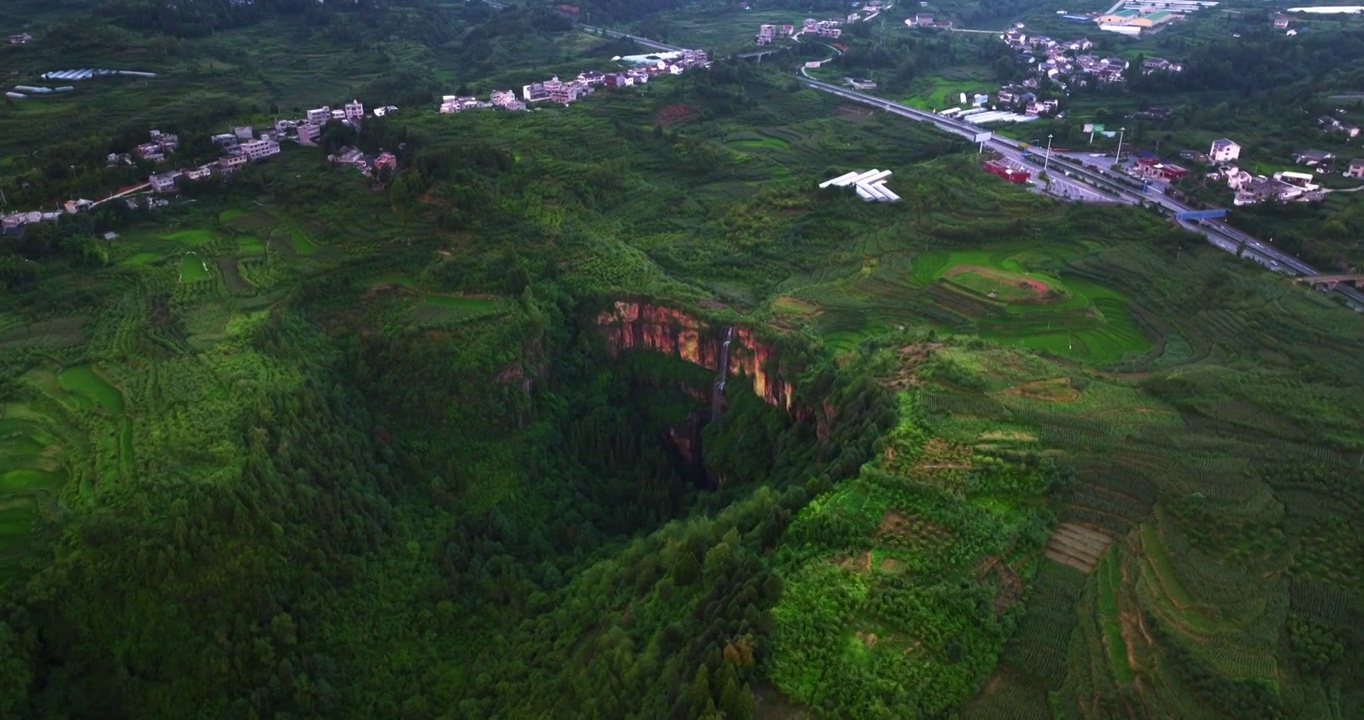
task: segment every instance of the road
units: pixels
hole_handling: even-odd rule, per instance
[[[1144,192],[1132,186],[1134,179],[1121,173],[1103,169],[1105,158],[1086,158],[1097,162],[1087,162],[1057,153],[1049,158],[1048,175],[1054,178],[1063,177],[1064,188],[1104,196],[1113,201],[1128,203],[1150,203],[1172,216],[1195,209],[1160,192]],[[1176,221],[1181,227],[1205,236],[1211,244],[1276,271],[1291,275],[1318,275],[1323,274],[1308,264],[1218,220]],[[931,123],[940,130],[974,141],[977,136],[988,131],[963,120],[949,118],[899,103],[811,78],[802,64],[797,77],[805,86],[913,120]],[[1012,164],[1027,164],[1022,153],[1027,144],[990,133],[990,139],[983,143]],[[602,33],[612,37],[629,39],[647,47],[667,51],[677,51],[678,47],[621,32],[600,29]],[[1343,284],[1333,290],[1343,295],[1354,310],[1364,312],[1364,292]],[[600,28],[581,26],[585,30],[596,33]],[[1096,171],[1085,165],[1099,166]]]
[[[631,40],[648,48],[663,51],[673,52],[682,50],[683,48],[656,41],[651,39],[611,30],[595,26],[585,25],[579,25],[580,29],[592,33],[600,33],[608,37]]]
[[[1220,221],[1178,221],[1181,227],[1206,236],[1213,245],[1232,253],[1237,253],[1270,269],[1292,275],[1317,275],[1321,273],[1308,264]],[[1131,203],[1152,203],[1171,215],[1195,209],[1161,193],[1143,193],[1129,185],[1134,179],[1100,169],[1091,170],[1072,158],[1054,153],[1049,162],[1049,176],[1061,175],[1086,182],[1090,191],[1097,190],[1117,201]],[[801,82],[813,89],[832,94],[914,120],[932,123],[941,130],[973,141],[977,135],[988,131],[964,121],[948,118],[888,100],[810,78],[801,68]],[[1012,163],[1025,164],[1022,155],[1024,143],[993,135],[986,145]],[[1364,312],[1364,292],[1341,284],[1334,289],[1346,298],[1355,310]]]

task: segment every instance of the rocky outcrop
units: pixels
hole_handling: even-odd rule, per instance
[[[616,301],[613,309],[600,314],[598,318],[610,352],[614,355],[626,350],[646,349],[677,357],[715,372],[720,357],[724,328],[701,321],[682,311],[644,301]],[[735,327],[730,351],[729,377],[744,375],[751,379],[755,393],[771,404],[791,413],[792,407],[793,385],[779,376],[772,349],[757,339],[749,328]]]

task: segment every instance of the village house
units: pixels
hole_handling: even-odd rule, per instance
[[[1313,167],[1324,165],[1334,158],[1333,154],[1325,151],[1314,149],[1308,149],[1299,151],[1293,155],[1295,163]]]
[[[169,133],[163,133],[158,130],[154,129],[150,131],[150,139],[159,146],[163,151],[168,153],[173,152],[178,148],[179,143],[179,139],[177,135]]]
[[[23,33],[11,35],[8,39],[12,45],[22,45],[27,43],[33,38],[28,32],[23,32]]]
[[[249,160],[254,161],[280,153],[280,146],[276,141],[269,139],[261,139],[244,143],[239,146],[241,151]]]
[[[681,52],[680,58],[682,65],[688,68],[706,66],[710,62],[708,54],[704,49],[698,49],[684,48]]]
[[[438,110],[440,113],[447,114],[458,113],[467,109],[476,108],[479,104],[476,97],[468,96],[444,95]]]
[[[490,97],[490,102],[493,106],[509,110],[525,110],[525,104],[518,99],[514,91],[509,90],[493,91]],[[605,76],[602,81],[605,83]]]
[[[1168,182],[1172,182],[1188,175],[1189,171],[1181,166],[1166,162],[1155,156],[1149,155],[1138,156],[1137,162],[1133,167],[1133,173],[1139,176]]]
[[[1272,200],[1282,202],[1311,199],[1304,188],[1271,178],[1257,176],[1242,184],[1235,192],[1234,205],[1240,206],[1259,203]]]
[[[1338,132],[1343,134],[1350,138],[1358,136],[1361,130],[1356,126],[1343,123],[1337,119],[1328,115],[1318,117],[1318,123],[1325,132]]]
[[[773,25],[764,24],[760,26],[759,30],[755,38],[755,42],[760,45],[770,44],[774,40],[776,29]]]
[[[605,78],[605,74],[598,71],[586,71],[579,74],[577,77],[577,82],[590,86],[603,85]]]
[[[159,174],[155,174],[149,177],[149,183],[153,192],[160,193],[164,193],[173,192],[176,188],[177,181],[182,172],[177,170]]]
[[[164,161],[165,157],[159,144],[152,142],[139,144],[134,150],[135,154],[139,157],[150,162],[157,163]]]
[[[1275,15],[1273,18],[1273,25],[1274,29],[1281,30],[1287,29],[1290,23],[1290,19],[1288,16],[1280,15]]]
[[[1238,144],[1226,138],[1221,138],[1213,142],[1208,154],[1210,159],[1215,162],[1228,162],[1238,159],[1241,148]]]
[[[332,118],[332,109],[328,106],[322,106],[322,107],[306,111],[306,118],[308,122],[324,124]]]
[[[247,155],[243,154],[235,154],[233,155],[227,155],[219,158],[218,162],[220,171],[225,174],[230,174],[245,165],[248,161]]]
[[[216,134],[211,136],[211,140],[215,146],[225,149],[236,146],[238,142],[236,136],[231,133],[225,133],[221,134]]]
[[[297,126],[296,131],[298,141],[302,144],[313,144],[320,135],[321,127],[318,123],[306,122]]]
[[[336,164],[349,165],[361,170],[364,174],[368,175],[370,171],[370,164],[363,152],[358,149],[351,146],[347,146],[338,150],[338,152],[327,156],[328,161]]]
[[[238,142],[243,142],[252,140],[255,136],[254,128],[250,126],[242,126],[234,128],[234,136]]]
[[[783,37],[790,37],[794,35],[794,26],[791,24],[782,24],[780,27],[780,35]]]
[[[1299,187],[1309,191],[1317,190],[1320,186],[1314,182],[1315,176],[1308,173],[1302,173],[1287,171],[1279,171],[1274,174],[1273,178],[1281,182]]]
[[[1348,177],[1359,179],[1364,179],[1364,158],[1356,158],[1350,162],[1344,174]]]
[[[523,87],[523,100],[528,103],[533,103],[543,101],[549,99],[549,92],[546,87],[546,83],[533,83]]]
[[[198,180],[210,177],[213,173],[213,166],[209,164],[194,168],[186,169],[182,175],[189,180]]]
[[[1153,57],[1145,60],[1142,65],[1142,75],[1149,75],[1156,72],[1182,72],[1183,66],[1177,63],[1173,63],[1166,59],[1157,57]]]
[[[392,153],[386,152],[382,152],[373,160],[373,169],[376,173],[382,168],[386,167],[396,172],[397,168],[397,158]]]
[[[345,120],[357,122],[363,119],[364,115],[364,107],[362,103],[357,100],[353,100],[345,105],[343,111]]]

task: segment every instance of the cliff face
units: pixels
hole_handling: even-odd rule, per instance
[[[597,319],[612,354],[631,349],[648,349],[677,357],[715,372],[723,339],[723,328],[709,326],[678,310],[639,301],[617,301],[613,310],[604,312]],[[730,344],[729,377],[744,375],[752,379],[754,391],[767,402],[790,412],[792,408],[793,386],[768,369],[774,356],[772,349],[757,340],[749,329],[736,327]]]

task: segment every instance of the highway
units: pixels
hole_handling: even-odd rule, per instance
[[[1089,198],[1094,195],[1129,204],[1152,203],[1171,216],[1196,209],[1159,192],[1144,192],[1130,184],[1136,182],[1129,176],[1086,167],[1084,163],[1057,152],[1048,158],[1048,175],[1072,196]],[[990,138],[984,144],[1013,164],[1034,166],[1024,158],[1025,143],[1002,137],[963,120],[950,118],[865,93],[824,82],[810,77],[802,64],[797,78],[808,87],[889,112],[913,120],[931,123],[939,129],[975,142],[977,135],[990,132]],[[1215,246],[1276,271],[1291,275],[1318,275],[1323,274],[1308,264],[1218,220],[1175,220],[1181,227],[1204,236]],[[650,48],[662,51],[677,51],[681,48],[649,39],[593,26],[582,25],[582,29],[611,37],[628,39]],[[1364,292],[1341,283],[1332,290],[1341,294],[1355,311],[1364,311]]]
[[[580,29],[590,33],[600,33],[608,37],[631,40],[639,44],[649,48],[661,51],[674,52],[682,50],[683,48],[656,41],[651,39],[589,25],[579,25]]]
[[[1234,254],[1245,246],[1242,256],[1273,270],[1292,275],[1320,275],[1319,271],[1308,264],[1220,221],[1206,220],[1197,222],[1177,221],[1181,227],[1206,236],[1213,245]],[[1049,175],[1081,179],[1117,201],[1131,203],[1147,202],[1155,204],[1171,215],[1195,209],[1161,193],[1143,193],[1127,184],[1132,179],[1098,170],[1093,170],[1072,159],[1055,153],[1049,160]],[[813,89],[832,94],[914,120],[932,123],[941,130],[973,141],[980,134],[988,131],[964,121],[948,118],[899,103],[810,78],[801,67],[800,81]],[[986,145],[1012,163],[1025,164],[1022,151],[1026,144],[992,134]],[[1342,294],[1356,311],[1364,311],[1364,292],[1341,283],[1334,291]]]

